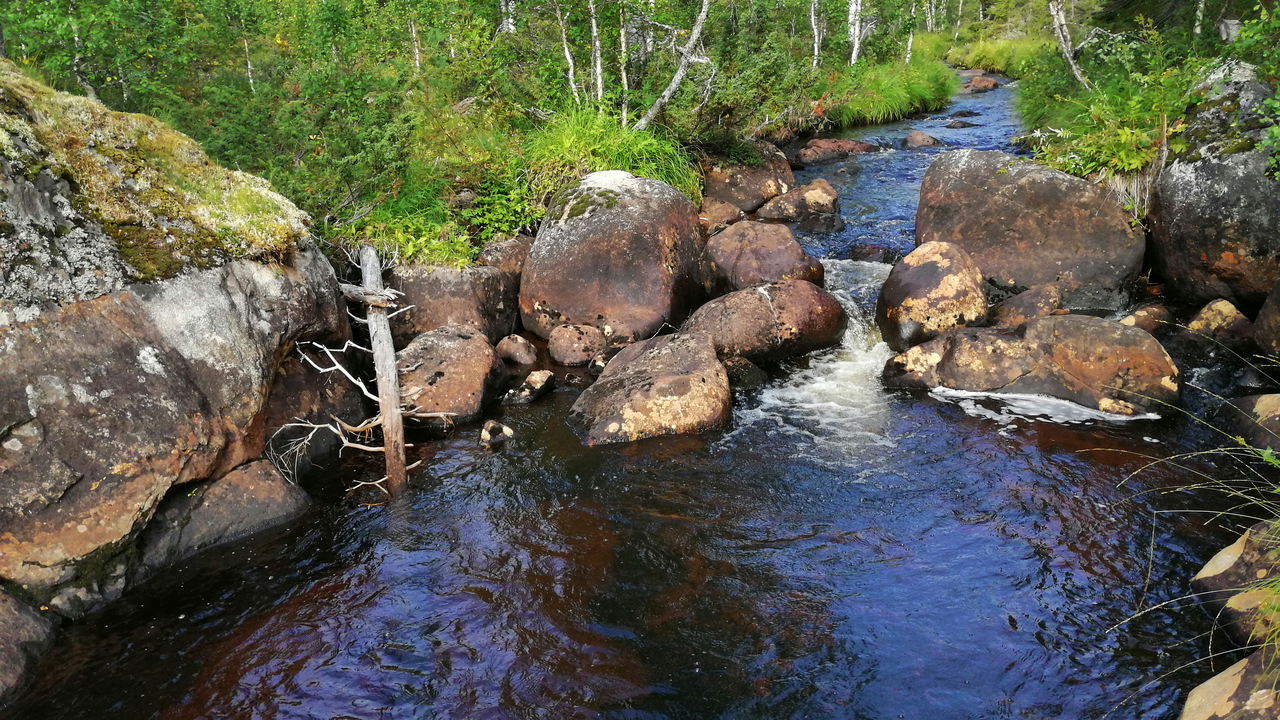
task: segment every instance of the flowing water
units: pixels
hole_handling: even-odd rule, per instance
[[[738,396],[732,431],[585,449],[562,422],[577,392],[564,389],[530,407],[503,410],[516,438],[499,454],[478,449],[473,428],[417,449],[426,460],[406,498],[388,507],[368,507],[333,493],[291,527],[195,559],[70,629],[39,665],[36,685],[0,717],[10,720],[77,718],[619,718],[1174,718],[1188,689],[1237,658],[1197,661],[1223,646],[1194,602],[1137,613],[1183,594],[1194,571],[1233,534],[1194,513],[1221,500],[1179,488],[1192,478],[1167,464],[1136,473],[1148,460],[1197,447],[1207,440],[1185,417],[1122,421],[1031,397],[1006,404],[964,394],[886,392],[877,379],[888,353],[870,322],[876,293],[890,266],[855,258],[910,250],[918,182],[937,149],[877,153],[849,160],[845,176],[834,166],[800,172],[800,182],[826,175],[840,189],[848,230],[801,240],[826,258],[828,283],[853,317],[843,346],[780,370],[766,389]],[[980,127],[948,131],[936,115],[849,133],[887,145],[920,128],[958,147],[1005,148],[1016,127],[1006,90],[959,98],[943,114],[974,109]],[[334,470],[335,487],[378,473],[358,460]]]

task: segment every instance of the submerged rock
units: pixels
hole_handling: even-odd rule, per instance
[[[896,264],[883,285],[876,304],[875,317],[883,339],[894,351],[901,352],[912,346],[931,339],[940,333],[955,327],[985,320],[988,309],[986,296],[983,290],[981,272],[964,250],[952,243],[932,242],[921,245]]]
[[[837,192],[826,179],[818,179],[772,199],[757,211],[757,217],[769,220],[794,221],[801,220],[816,214],[833,214],[839,212],[839,200]]]
[[[709,338],[704,335],[679,333],[654,338],[626,347],[611,360],[597,381],[582,393],[572,407],[568,420],[587,445],[633,441],[643,438],[666,435],[698,433],[726,426],[731,418],[731,394],[727,375]]]
[[[871,144],[850,139],[824,138],[816,138],[811,140],[797,152],[797,160],[807,165],[831,162],[848,157],[850,155],[877,151],[879,148]]]
[[[1143,236],[1133,230],[1123,209],[1103,189],[1091,183],[997,151],[959,150],[942,154],[929,168],[922,182],[916,224],[916,243],[943,241],[958,244],[970,254],[990,284],[1009,292],[1063,281],[1081,286],[1078,291],[1092,307],[1111,299],[1103,307],[1122,308],[1142,271],[1145,243]]]
[[[1163,348],[1149,333],[1092,316],[1065,315],[1036,318],[1015,329],[989,329],[957,328],[888,360],[883,377],[887,387],[932,389],[937,387],[978,392],[1048,395],[1113,414],[1134,415],[1143,412],[1162,412],[1179,401],[1179,372]]]
[[[1280,665],[1273,649],[1269,645],[1231,666],[1193,689],[1189,695],[1179,720],[1273,720],[1280,705],[1277,689],[1280,685]]]
[[[692,315],[681,329],[682,333],[707,335],[711,340],[720,358],[739,356],[757,363],[775,363],[836,345],[841,341],[848,322],[847,314],[835,297],[806,280],[788,280],[729,293],[709,302]]]
[[[1273,580],[1280,575],[1280,541],[1274,522],[1266,521],[1255,525],[1244,532],[1236,542],[1216,554],[1192,579],[1191,586],[1200,601],[1209,607],[1215,618],[1215,624],[1225,629],[1237,643],[1246,646],[1255,645],[1266,640],[1270,634],[1280,628],[1280,613],[1275,604],[1278,598]]]
[[[520,386],[512,389],[507,392],[503,399],[503,404],[525,404],[530,403],[552,391],[556,384],[554,374],[549,370],[532,371],[522,382]]]
[[[27,672],[36,657],[44,652],[51,645],[54,634],[54,624],[41,613],[5,592],[0,590],[0,701],[14,693],[25,684]]]
[[[571,367],[581,367],[589,364],[593,357],[605,349],[607,342],[605,336],[598,328],[587,325],[561,325],[552,330],[548,342],[549,355],[555,363]]]
[[[569,324],[600,327],[611,343],[620,344],[655,335],[664,325],[680,323],[703,299],[701,260],[704,246],[696,210],[688,198],[668,184],[616,170],[586,175],[578,185],[564,190],[553,200],[525,264],[520,291],[520,309],[525,329],[547,339],[555,326]]]

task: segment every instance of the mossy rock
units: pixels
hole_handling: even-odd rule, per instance
[[[93,100],[52,90],[28,77],[9,61],[0,60],[0,155],[19,166],[23,175],[33,181],[44,169],[71,184],[71,207],[99,224],[114,241],[121,257],[131,268],[133,281],[148,281],[172,277],[188,267],[206,267],[237,258],[273,261],[288,255],[307,234],[308,217],[261,178],[220,167],[211,161],[195,141],[149,116],[115,112]]]

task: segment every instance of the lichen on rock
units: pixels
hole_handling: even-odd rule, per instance
[[[90,99],[57,92],[27,77],[14,64],[0,61],[0,305],[26,306],[86,300],[121,289],[125,283],[170,278],[189,268],[213,267],[232,259],[280,260],[306,236],[308,217],[262,179],[215,165],[193,140],[149,116],[115,112]]]

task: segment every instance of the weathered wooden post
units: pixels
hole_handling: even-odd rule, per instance
[[[368,302],[366,315],[371,341],[377,383],[386,470],[388,481],[387,491],[393,497],[400,495],[407,486],[407,477],[401,399],[396,357],[385,303]],[[375,250],[367,245],[362,245],[359,252],[363,289],[366,297],[379,296],[384,289],[381,263]]]

